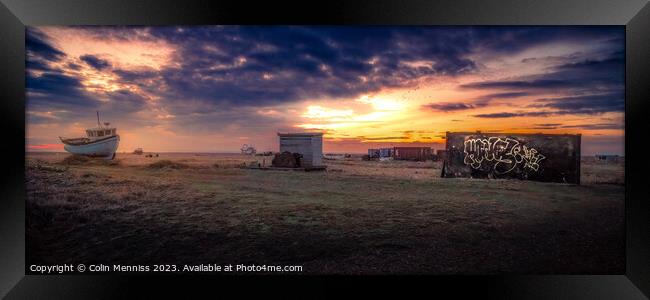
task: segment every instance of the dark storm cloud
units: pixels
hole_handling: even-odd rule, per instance
[[[128,84],[137,86],[140,90],[146,94],[159,96],[163,98],[161,101],[170,101],[173,106],[178,99],[191,100],[195,99],[184,93],[178,92],[163,92],[162,90],[167,88],[161,72],[153,71],[151,70],[137,71],[118,69],[112,69],[111,71],[121,79],[121,81],[128,83]]]
[[[618,72],[623,71],[624,55],[622,51],[616,51],[618,52],[611,53],[610,57],[600,60],[595,60],[589,59],[577,62],[560,65],[555,68],[558,70],[565,70],[581,72],[579,73],[585,75],[589,72],[603,73],[607,71],[612,72],[612,71],[617,72],[614,74],[619,74]]]
[[[26,33],[26,87],[28,92],[35,93],[42,99],[48,94],[55,95],[59,95],[63,100],[78,96],[81,88],[80,80],[75,77],[63,74],[62,70],[56,67],[52,67],[51,63],[60,61],[67,55],[51,44],[47,36],[40,30],[33,28],[27,28]]]
[[[45,94],[51,94],[66,97],[80,96],[82,86],[80,81],[77,77],[70,76],[55,72],[42,73],[40,76],[26,76],[26,86],[28,87],[28,91]]]
[[[26,76],[27,102],[30,112],[37,112],[56,111],[57,118],[50,118],[33,114],[29,114],[29,123],[46,123],[55,121],[72,120],[88,117],[91,111],[100,109],[121,112],[132,112],[142,109],[143,98],[127,91],[119,91],[102,94],[93,94],[85,90],[80,77],[66,72],[61,67],[53,66],[50,62],[59,62],[67,55],[52,45],[47,36],[37,29],[29,27],[26,31],[27,60],[26,65]],[[91,55],[84,55],[79,58],[94,68],[99,69],[108,67],[108,62]],[[69,61],[65,66],[72,70],[79,70],[81,66]],[[110,97],[113,101],[106,103],[99,101],[99,97],[106,97]]]
[[[180,103],[179,106],[167,108],[177,115],[171,122],[179,126],[174,129],[179,132],[188,134],[207,133],[213,134],[216,132],[239,132],[243,134],[249,134],[257,132],[272,132],[276,130],[282,131],[282,128],[291,128],[292,124],[289,123],[284,116],[261,115],[256,112],[257,108],[251,107],[231,106],[225,105],[213,110],[201,110],[187,107],[183,108]]]
[[[466,110],[483,107],[487,106],[491,101],[495,100],[516,98],[523,97],[530,94],[527,92],[506,92],[502,93],[498,93],[488,94],[475,99],[471,102],[443,102],[433,103],[422,105],[422,108],[436,111],[447,112]]]
[[[544,98],[536,100],[536,104],[529,105],[530,108],[544,109],[544,111],[526,111],[480,114],[474,115],[474,117],[483,118],[507,118],[533,116],[566,115],[594,115],[612,112],[624,112],[624,93],[622,92],[616,92],[604,94],[588,95],[554,98]]]
[[[36,71],[46,71],[50,70],[50,66],[45,62],[42,60],[37,59],[33,59],[31,60],[27,60],[26,63],[26,68],[27,70]]]
[[[474,115],[474,117],[481,118],[489,118],[493,119],[498,118],[507,118],[520,117],[541,116],[546,116],[554,114],[551,112],[518,112],[516,113],[504,112],[502,113],[496,113],[480,114]]]
[[[47,118],[37,115],[28,115],[28,121],[31,123],[46,123],[75,120],[81,117],[87,117],[89,111],[93,111],[100,108],[102,104],[97,98],[84,90],[83,86],[78,78],[64,74],[59,70],[55,68],[51,68],[38,75],[28,72],[26,76],[27,97],[26,101],[30,112],[38,112],[57,111],[58,119]]]
[[[619,43],[617,47],[613,46],[596,58],[582,58],[572,62],[563,61],[562,63],[548,68],[549,72],[518,79],[477,82],[461,85],[461,88],[470,89],[492,89],[509,90],[513,93],[524,92],[530,95],[549,93],[551,91],[570,95],[571,96],[537,99],[536,103],[528,106],[532,108],[543,109],[543,111],[527,111],[481,114],[473,116],[480,118],[507,118],[533,116],[562,115],[593,115],[611,112],[624,112],[624,54],[621,48],[623,44]],[[550,128],[555,126],[538,126],[538,129]],[[572,58],[576,58],[575,54]]]
[[[69,69],[76,70],[80,70],[81,68],[81,66],[77,64],[73,63],[68,63],[67,66]]]
[[[564,128],[576,128],[586,130],[593,130],[614,129],[624,129],[624,124],[622,123],[599,123],[595,124],[587,124],[571,125],[561,126]]]
[[[550,108],[556,109],[558,114],[597,114],[609,112],[624,112],[624,93],[622,91],[612,93],[592,95],[575,96],[571,97],[551,98],[539,99],[535,101],[540,103],[531,105],[531,107]]]
[[[531,94],[528,92],[504,92],[500,93],[496,93],[484,95],[473,101],[473,107],[484,107],[491,103],[495,100],[504,100],[517,98],[524,97]]]
[[[31,28],[26,29],[26,42],[25,46],[29,56],[36,59],[41,59],[51,61],[59,61],[67,55],[61,51],[50,44],[45,34],[39,30],[35,28],[31,27]]]
[[[505,80],[475,82],[460,86],[466,89],[497,89],[502,90],[468,101],[432,103],[423,108],[441,111],[468,110],[485,106],[493,100],[508,99],[533,95],[550,90],[583,95],[587,92],[604,94],[622,90],[623,68],[622,27],[347,27],[317,26],[307,27],[263,26],[149,27],[127,26],[123,27],[79,27],[97,38],[127,41],[143,40],[167,42],[175,49],[172,59],[174,63],[159,70],[110,70],[124,83],[135,85],[144,93],[159,98],[159,103],[179,118],[174,122],[183,122],[181,115],[218,112],[228,106],[259,107],[317,98],[354,97],[386,88],[415,86],[418,80],[428,76],[457,76],[480,71],[481,63],[470,59],[473,55],[508,55],[547,43],[580,42],[602,43],[602,54],[579,53],[562,58],[542,74]],[[49,62],[62,59],[66,55],[52,45],[43,33],[31,28],[27,31],[28,71],[44,71],[43,76],[28,75],[27,91],[38,92],[39,101],[61,101],[56,96],[63,94],[69,102],[89,101],[91,106],[97,104],[91,95],[80,90],[79,79],[50,68]],[[500,118],[579,111],[583,113],[620,109],[621,106],[598,102],[592,110],[580,106],[580,100],[563,99],[567,101],[547,99],[537,104],[554,112],[510,112],[476,115],[480,118]],[[142,96],[121,91],[102,95],[123,103],[126,111],[142,108]],[[79,58],[96,69],[109,69],[110,63],[96,56],[85,55]],[[201,102],[191,108],[185,106],[188,101]]]
[[[513,92],[527,92],[531,94],[546,92],[551,89],[570,92],[591,92],[595,91],[608,92],[615,92],[624,90],[624,53],[620,49],[624,45],[619,43],[618,47],[610,49],[603,58],[589,58],[557,65],[549,67],[549,72],[518,79],[506,80],[499,80],[475,82],[461,85],[461,88],[472,89],[502,89],[509,90]]]
[[[97,57],[92,55],[81,55],[83,56],[78,57],[87,64],[92,67],[98,70],[102,70],[106,68],[110,67],[110,63],[106,60]]]
[[[531,93],[525,92],[506,92],[502,93],[499,93],[489,94],[482,97],[482,99],[490,99],[490,100],[494,99],[513,98],[528,96]]]
[[[559,123],[544,123],[540,124],[536,124],[530,129],[546,130],[555,129],[561,126],[563,124]]]
[[[621,45],[621,39],[624,28],[621,26],[602,26],[548,27],[500,27],[478,27],[482,42],[481,47],[487,51],[505,54],[517,53],[531,47],[556,42],[569,42],[576,43],[587,41],[591,42],[596,41],[603,41],[609,44]]]
[[[471,109],[475,108],[475,105],[459,102],[454,103],[452,102],[444,102],[442,103],[434,103],[423,105],[423,108],[439,111],[446,112],[464,110]]]
[[[127,90],[116,90],[118,91],[106,92],[106,96],[112,100],[106,105],[110,105],[111,107],[110,111],[125,112],[136,112],[144,108],[146,104],[147,99],[140,95]]]
[[[406,140],[411,138],[407,136],[390,136],[376,137],[372,137],[358,136],[359,139],[364,140],[371,141],[390,140]]]
[[[585,54],[581,52],[575,52],[566,55],[554,56],[533,57],[525,58],[521,60],[522,63],[541,62],[552,64],[565,63],[569,61],[574,61],[579,59]]]
[[[495,81],[491,81],[471,83],[461,85],[462,88],[489,89],[539,89],[562,88],[570,88],[575,86],[577,84],[574,82],[565,80],[547,79],[540,79],[536,80],[531,80],[527,81],[521,80]]]
[[[95,98],[90,95],[85,91],[80,79],[76,76],[65,74],[63,70],[57,67],[53,67],[40,57],[29,57],[26,63],[26,88],[28,95],[27,102],[31,109],[36,110],[43,109],[41,110],[61,109],[65,110],[77,108],[97,107],[98,103]],[[39,44],[44,49],[54,49],[51,45]],[[45,39],[40,41],[45,44]]]
[[[93,105],[92,101],[88,101],[88,95],[84,92],[80,79],[74,76],[65,74],[60,68],[54,67],[49,63],[54,62],[58,62],[67,55],[54,46],[43,32],[35,28],[26,28],[26,49],[27,53],[26,68],[26,87],[28,94],[28,104],[33,108],[38,108],[43,107],[47,109],[54,107],[84,106]],[[38,70],[38,74],[34,72]]]
[[[317,97],[350,97],[388,87],[409,86],[416,79],[430,75],[445,75],[454,76],[474,71],[477,65],[466,57],[471,51],[471,36],[468,30],[425,30],[419,28],[359,27],[202,27],[186,29],[172,27],[150,28],[147,34],[177,45],[177,61],[181,63],[180,67],[164,69],[160,74],[160,83],[169,88],[166,93],[170,95],[181,95],[186,98],[199,99],[214,103],[224,103],[255,106],[260,106]],[[149,76],[135,72],[119,71],[115,73],[125,80],[137,80]]]
[[[481,118],[507,118],[525,116],[519,113],[509,113],[503,112],[505,113],[496,113],[480,114],[474,115],[474,117]]]
[[[623,50],[613,52],[603,59],[587,59],[580,61],[561,65],[554,67],[554,71],[543,76],[550,78],[554,77],[574,84],[573,89],[580,90],[590,90],[597,89],[603,91],[622,91],[624,88],[624,82],[625,60]]]

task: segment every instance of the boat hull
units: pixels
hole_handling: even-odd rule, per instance
[[[93,157],[99,157],[107,159],[112,159],[114,156],[119,144],[119,135],[117,135],[112,137],[98,141],[80,145],[65,144],[64,149],[70,153],[78,155],[81,155]]]

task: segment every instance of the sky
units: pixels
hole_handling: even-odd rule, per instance
[[[118,150],[130,152],[139,147],[151,152],[237,152],[243,144],[253,145],[260,151],[278,151],[278,132],[324,131],[324,152],[366,152],[368,148],[400,146],[430,146],[436,149],[444,149],[446,132],[469,131],[520,133],[582,134],[582,154],[624,154],[624,26],[469,27],[415,26],[402,27],[260,26],[149,27],[139,26],[45,26],[26,28],[26,151],[64,151],[58,137],[79,137],[85,135],[85,128],[96,127],[96,111],[100,112],[101,120],[116,127],[121,140]]]

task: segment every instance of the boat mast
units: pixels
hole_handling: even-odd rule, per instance
[[[100,112],[96,111],[97,115],[97,120],[98,128],[101,127],[99,119],[99,113]]]

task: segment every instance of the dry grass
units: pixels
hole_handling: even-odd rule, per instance
[[[148,165],[147,168],[150,169],[154,170],[167,169],[184,169],[189,167],[187,164],[179,162],[174,162],[170,160],[159,160]]]
[[[583,159],[581,171],[581,182],[588,184],[615,184],[624,185],[625,180],[624,159],[617,162],[606,162],[596,161],[593,159]]]
[[[583,165],[583,182],[581,186],[509,180],[441,179],[439,162],[368,162],[357,160],[327,160],[328,168],[326,172],[292,172],[251,170],[240,167],[255,162],[262,163],[270,158],[235,155],[162,154],[159,158],[118,154],[119,166],[88,164],[61,165],[64,154],[28,154],[26,174],[28,263],[142,263],[235,264],[240,263],[302,265],[307,273],[554,273],[622,273],[624,264],[623,205],[624,186],[616,175],[621,166],[614,164],[600,166],[589,162]]]
[[[120,165],[120,159],[108,160],[100,158],[93,158],[85,156],[79,155],[69,155],[59,162],[57,164],[68,166],[79,166],[81,165],[86,166],[90,165],[99,166],[116,166]]]

